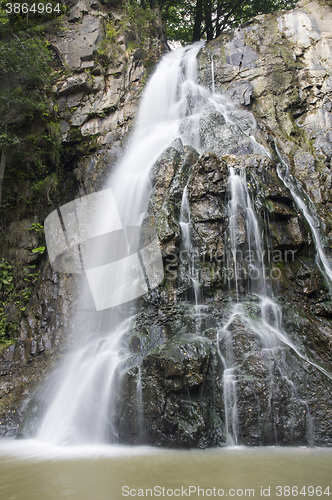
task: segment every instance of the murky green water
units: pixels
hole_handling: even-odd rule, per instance
[[[31,441],[17,442],[2,439],[0,443],[0,500],[118,500],[126,498],[223,498],[292,498],[297,497],[301,499],[314,498],[328,499],[332,494],[332,449],[282,448],[258,448],[252,449],[240,448],[197,451],[174,451],[141,447],[92,447],[58,448]]]

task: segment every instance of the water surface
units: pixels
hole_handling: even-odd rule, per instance
[[[15,441],[3,439],[0,442],[0,468],[1,472],[0,491],[0,500],[119,500],[125,498],[176,498],[219,498],[223,497],[234,498],[287,498],[329,498],[327,487],[332,494],[332,449],[298,448],[236,448],[184,451],[145,447],[102,446],[58,447],[35,441]]]

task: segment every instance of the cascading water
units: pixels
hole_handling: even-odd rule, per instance
[[[279,177],[291,193],[295,203],[307,222],[309,227],[315,244],[316,252],[316,261],[319,268],[325,278],[330,290],[330,296],[332,293],[332,273],[331,264],[325,254],[320,235],[319,228],[317,223],[309,212],[309,210],[295,183],[292,179],[291,173],[289,167],[282,158],[280,153],[275,145],[278,158],[284,168],[284,173],[279,166],[277,172]]]
[[[287,366],[281,358],[280,353],[284,345],[289,348],[303,361],[312,365],[331,380],[331,375],[323,368],[306,356],[288,337],[282,328],[282,311],[273,298],[272,291],[268,285],[265,274],[266,266],[264,259],[265,254],[262,233],[251,201],[244,169],[235,174],[234,168],[230,168],[229,184],[230,200],[228,205],[230,253],[231,257],[228,261],[228,266],[232,277],[229,281],[236,293],[236,303],[232,306],[228,320],[218,333],[218,343],[222,343],[223,349],[218,345],[218,350],[224,369],[223,378],[226,442],[230,445],[236,445],[240,440],[237,407],[237,392],[236,363],[234,359],[231,327],[234,321],[239,320],[246,326],[247,330],[253,332],[258,338],[262,349],[278,367],[280,372],[290,388],[293,398],[306,408],[308,427],[308,441],[312,443],[311,417],[307,402],[298,397],[296,389],[292,381]],[[318,232],[314,227],[313,222],[303,201],[295,192],[294,187],[283,179],[284,183],[290,190],[295,201],[308,221],[315,239],[320,268],[329,281],[331,273],[327,260],[323,252]],[[253,321],[248,312],[249,303],[241,303],[239,299],[239,285],[240,281],[247,283],[247,291],[242,285],[242,295],[246,292],[251,296],[257,296],[260,314]],[[268,381],[270,395],[269,402],[271,417],[271,434],[273,434],[273,424],[274,416],[271,404],[272,390],[274,383],[274,375],[270,369]]]
[[[129,355],[125,341],[133,323],[132,308],[128,307],[128,312],[120,312],[124,318],[116,326],[116,313],[109,310],[87,315],[84,336],[80,341],[83,345],[66,361],[60,376],[61,380],[53,400],[46,413],[38,434],[39,439],[58,444],[87,442],[113,442],[117,440],[116,430],[113,423],[116,389],[122,367],[129,361]],[[146,88],[139,111],[135,127],[127,153],[108,182],[106,187],[111,188],[115,201],[118,214],[108,213],[98,213],[94,223],[98,224],[100,219],[107,220],[119,215],[123,226],[137,226],[141,224],[147,209],[150,186],[149,174],[152,167],[163,150],[178,136],[181,120],[187,113],[187,88],[192,85],[196,73],[196,56],[202,45],[197,44],[190,49],[181,49],[164,57]],[[126,303],[126,291],[119,289],[117,303]],[[117,278],[119,282],[128,283],[128,277],[120,274]],[[130,272],[124,268],[123,274]],[[125,294],[122,301],[120,293]],[[114,324],[110,329],[107,324]],[[131,293],[135,297],[135,289]]]
[[[237,301],[239,300],[239,281],[241,273],[247,275],[251,293],[260,293],[264,294],[266,286],[263,247],[260,228],[253,209],[243,169],[239,174],[235,174],[234,168],[230,169],[229,183],[231,198],[229,204],[229,217],[230,239],[232,261],[229,263],[233,266],[235,286]],[[247,268],[243,267],[246,262]]]
[[[282,315],[280,307],[274,301],[266,282],[263,243],[258,221],[252,206],[246,180],[243,170],[237,174],[231,167],[229,181],[231,198],[229,204],[229,224],[231,251],[231,261],[235,284],[237,302],[231,308],[230,316],[227,322],[220,330],[218,334],[218,351],[224,367],[223,380],[225,415],[225,427],[227,438],[226,442],[230,445],[238,444],[240,438],[237,408],[237,379],[236,374],[237,368],[233,351],[232,324],[238,320],[245,326],[246,330],[254,334],[266,359],[270,358],[268,365],[277,364],[280,372],[290,388],[293,397],[307,408],[306,401],[300,401],[286,365],[280,357],[283,346],[290,347],[303,361],[310,362],[289,339],[282,329],[281,324]],[[238,284],[241,272],[245,274],[249,294],[257,296],[260,314],[253,320],[247,312],[251,302],[243,303],[239,302],[239,295]],[[274,416],[271,402],[274,383],[274,375],[270,367],[267,380],[268,400],[271,427],[270,434],[274,435]],[[308,411],[308,420],[311,415]],[[222,351],[219,344],[223,346]]]
[[[183,246],[188,262],[188,266],[186,270],[188,273],[191,283],[195,301],[194,308],[195,332],[199,335],[201,327],[201,314],[203,306],[201,304],[201,299],[199,277],[199,271],[196,260],[198,256],[192,242],[190,224],[191,226],[190,213],[190,209],[187,190],[187,184],[184,189],[181,202],[181,206],[179,222],[181,229]]]
[[[116,430],[113,419],[114,415],[113,411],[115,394],[114,389],[120,366],[125,362],[129,352],[123,347],[123,338],[127,333],[130,327],[132,318],[127,318],[112,330],[112,335],[90,336],[83,347],[71,355],[70,360],[64,367],[65,372],[59,388],[46,414],[37,437],[41,440],[56,444],[69,444],[89,442],[113,442],[116,438]]]
[[[200,301],[200,295],[199,282],[198,271],[195,267],[195,255],[191,237],[190,228],[191,221],[190,220],[190,209],[187,191],[187,185],[183,192],[181,204],[180,218],[179,221],[181,229],[182,235],[183,245],[186,252],[190,261],[189,268],[189,273],[193,288],[194,292],[195,300],[195,307],[198,308]]]
[[[148,209],[151,169],[165,148],[178,138],[200,152],[207,150],[223,154],[228,152],[224,137],[234,136],[232,151],[270,155],[253,137],[256,125],[252,114],[239,110],[222,95],[215,92],[213,58],[211,68],[213,79],[213,92],[197,83],[197,54],[203,44],[196,44],[165,55],[146,87],[127,152],[106,186],[112,190],[119,216],[124,227],[141,226]],[[296,387],[283,359],[283,349],[288,349],[304,362],[310,364],[329,377],[328,373],[305,355],[288,337],[281,327],[282,315],[266,279],[262,231],[251,200],[244,169],[230,168],[228,186],[229,195],[228,212],[229,229],[228,250],[228,280],[231,300],[228,311],[218,331],[216,346],[223,369],[222,382],[224,405],[224,428],[227,444],[232,445],[242,442],[238,412],[238,367],[234,350],[233,325],[238,321],[255,336],[258,348],[268,367],[266,387],[270,418],[270,435],[274,434],[275,418],[273,412],[272,395],[275,375],[271,366],[277,366],[280,375],[287,385],[292,398],[307,409],[307,402],[298,398]],[[84,314],[84,330],[76,350],[67,360],[59,374],[55,394],[45,414],[38,435],[39,439],[58,444],[90,442],[116,442],[118,438],[115,417],[115,411],[123,371],[136,362],[127,346],[127,339],[135,324],[135,305],[121,298],[124,291],[118,290],[118,307]],[[202,334],[200,311],[202,298],[195,259],[195,251],[191,230],[191,218],[187,183],[182,196],[179,221],[182,235],[182,244],[188,255],[191,287],[194,291],[196,336]],[[139,364],[136,385],[137,419],[140,433],[143,427],[142,373]],[[325,262],[318,234],[313,232],[321,265],[325,269]],[[119,282],[127,283],[131,275],[127,269],[118,275]],[[113,213],[98,213],[97,218],[112,219]],[[308,213],[297,200],[298,205],[309,222]],[[295,197],[290,185],[284,181]],[[130,238],[125,242],[130,248]],[[217,128],[209,126],[213,122]]]
[[[228,205],[229,209],[229,217],[230,249],[231,259],[227,261],[232,271],[236,294],[236,302],[231,308],[228,321],[220,330],[218,334],[218,351],[222,361],[224,370],[223,375],[224,404],[225,408],[225,427],[227,438],[227,443],[231,445],[238,444],[240,438],[237,409],[237,391],[236,364],[233,351],[233,341],[231,329],[233,323],[238,320],[257,336],[260,347],[265,352],[265,356],[270,356],[275,362],[279,351],[280,342],[296,350],[296,349],[281,331],[281,311],[278,306],[270,297],[266,281],[263,245],[260,227],[251,202],[248,187],[243,169],[237,175],[232,167],[229,178],[230,200]],[[240,302],[239,293],[239,281],[246,282],[249,296],[256,296],[259,301],[260,317],[258,316],[255,322],[251,320],[248,311],[249,303],[244,304]],[[273,383],[273,375],[270,370],[269,376],[270,394]],[[283,370],[283,376],[288,379],[287,369],[282,366]],[[242,296],[245,292],[245,288],[242,284]],[[270,413],[272,411],[269,398]],[[273,415],[271,415],[271,423],[273,420]],[[222,351],[219,344],[223,346]]]

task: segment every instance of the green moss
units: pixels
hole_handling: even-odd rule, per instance
[[[15,344],[16,343],[16,339],[11,339],[13,340],[8,340],[0,343],[0,358],[3,354],[5,349],[10,346]]]
[[[268,200],[265,201],[266,206],[270,213],[271,211],[271,213],[275,212],[275,208],[273,204],[273,203]]]
[[[116,43],[117,38],[120,34],[119,28],[116,25],[116,21],[112,19],[108,19],[104,24],[104,37],[98,48],[98,51],[96,57],[96,61],[100,63],[102,66],[107,67],[109,64],[109,59],[113,60],[117,58],[120,53],[120,49],[119,44]]]

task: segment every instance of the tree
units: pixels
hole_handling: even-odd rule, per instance
[[[201,27],[203,20],[203,0],[197,0],[195,10],[195,17],[193,31],[193,42],[199,41],[201,37]]]
[[[159,0],[159,7],[167,24],[167,32],[170,40],[178,40],[185,44],[202,39],[211,40],[225,31],[240,25],[248,21],[256,15],[269,13],[273,11],[294,8],[296,2],[291,0],[200,0]]]

